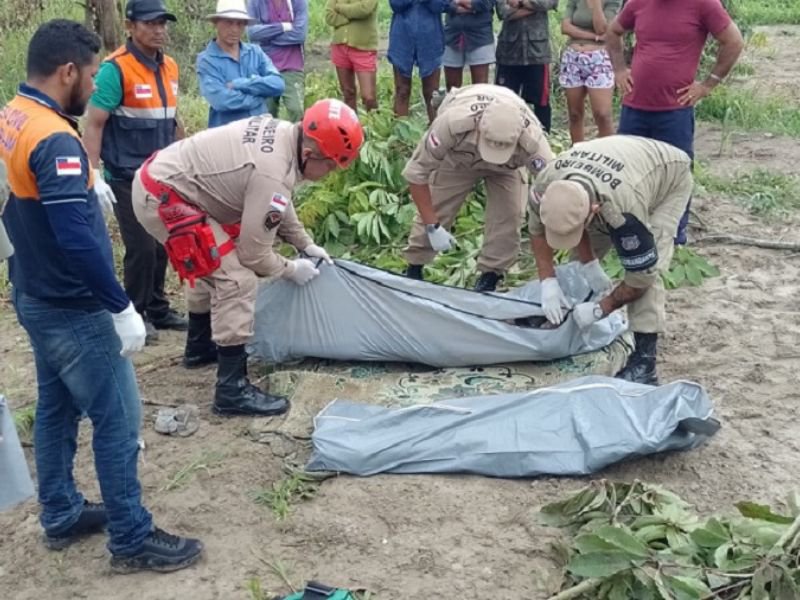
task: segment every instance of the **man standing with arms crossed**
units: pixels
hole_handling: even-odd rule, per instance
[[[617,133],[647,137],[672,144],[694,158],[694,106],[724,80],[738,59],[744,44],[740,31],[718,0],[629,0],[606,31],[607,47],[615,73],[616,84],[622,95],[622,110]],[[717,40],[719,47],[715,64],[703,81],[695,81],[703,49],[709,34]],[[634,31],[636,41],[631,69],[626,68],[622,38],[626,31]],[[685,244],[689,210],[688,203],[675,236],[676,244]]]
[[[36,367],[38,397],[34,433],[34,445],[44,542],[50,550],[62,550],[82,537],[108,529],[112,571],[125,572],[140,570],[173,571],[197,562],[204,546],[198,540],[174,536],[154,527],[150,513],[142,506],[137,467],[142,405],[130,356],[144,347],[145,328],[141,318],[115,278],[112,250],[97,194],[98,184],[77,131],[77,122],[93,90],[101,41],[78,23],[60,19],[44,23],[31,38],[27,59],[27,81],[0,114],[0,158],[7,165],[11,195],[2,216],[15,250],[9,264],[13,302],[19,321],[29,335]],[[95,466],[104,504],[85,501],[72,476],[79,424],[84,413],[92,421]]]
[[[128,0],[126,7],[126,24],[129,34],[126,44],[111,54],[103,63],[95,80],[96,90],[90,102],[84,140],[98,182],[100,199],[109,208],[112,202],[125,247],[124,270],[124,288],[148,327],[148,342],[157,339],[157,329],[187,330],[186,320],[171,309],[164,292],[167,259],[163,247],[140,226],[133,213],[131,202],[131,186],[134,173],[149,155],[184,136],[177,120],[178,67],[174,60],[162,52],[167,40],[167,22],[176,20],[174,15],[168,13],[162,0]],[[110,190],[103,180],[103,175],[99,168],[101,159],[106,173],[110,178]]]

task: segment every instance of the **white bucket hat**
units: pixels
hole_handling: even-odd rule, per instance
[[[218,0],[215,13],[206,16],[208,20],[218,19],[226,19],[246,21],[250,24],[256,21],[248,14],[246,9],[245,0]]]

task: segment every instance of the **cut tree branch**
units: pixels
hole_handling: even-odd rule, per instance
[[[718,234],[711,234],[703,236],[694,241],[697,243],[714,243],[750,246],[768,249],[793,251],[800,252],[800,243],[796,242],[789,242],[763,239],[737,235],[733,234],[720,233]]]

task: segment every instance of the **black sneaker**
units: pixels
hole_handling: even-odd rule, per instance
[[[196,539],[176,536],[168,533],[158,528],[154,528],[152,532],[145,538],[143,545],[139,552],[130,556],[113,555],[110,562],[112,571],[119,573],[130,573],[145,570],[161,572],[170,572],[179,570],[190,566],[199,560],[203,550],[203,543]]]
[[[96,533],[100,533],[106,528],[108,521],[107,513],[103,503],[94,503],[85,501],[81,514],[78,519],[68,530],[61,534],[55,535],[44,534],[43,539],[45,545],[49,550],[60,551],[83,538]]]
[[[154,315],[152,314],[148,314],[148,318],[155,328],[161,330],[165,330],[186,331],[188,328],[188,320],[172,309],[169,309],[166,313]]]

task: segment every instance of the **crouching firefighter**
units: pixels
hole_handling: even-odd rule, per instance
[[[218,362],[214,412],[225,415],[249,414],[264,415],[282,414],[289,408],[287,398],[268,394],[251,384],[247,376],[246,343],[253,334],[258,277],[280,277],[304,286],[319,273],[312,258],[332,262],[326,251],[315,244],[297,217],[291,198],[293,188],[302,180],[319,180],[338,167],[346,168],[356,157],[363,140],[363,130],[354,111],[338,100],[320,100],[307,110],[300,124],[284,122],[265,114],[207,130],[172,145],[152,156],[136,173],[133,186],[133,209],[142,226],[165,246],[171,263],[187,285],[186,292],[189,314],[189,328],[183,363],[187,369]],[[287,259],[273,250],[278,237],[310,258]]]
[[[665,330],[665,291],[660,275],[670,267],[677,227],[689,200],[693,185],[690,157],[682,151],[666,143],[633,136],[616,135],[578,144],[560,155],[538,176],[530,193],[529,228],[539,277],[542,282],[542,307],[549,321],[557,325],[563,320],[565,299],[554,272],[553,250],[573,249],[586,279],[595,294],[595,300],[579,304],[572,309],[573,319],[583,329],[627,304],[629,323],[635,337],[635,350],[617,377],[634,382],[657,385],[656,352],[658,334]],[[614,288],[598,262],[614,246],[625,272],[623,281]]]

